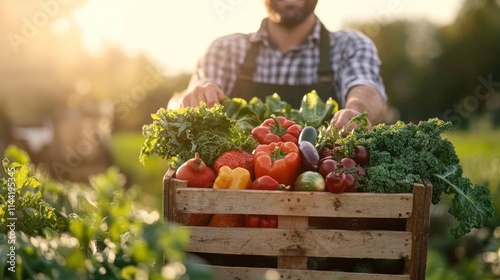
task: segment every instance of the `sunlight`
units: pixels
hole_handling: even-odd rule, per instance
[[[62,18],[57,18],[52,24],[52,30],[57,34],[62,34],[68,31],[70,27],[70,23],[67,17],[60,17]]]
[[[113,1],[95,1],[91,0],[74,14],[74,19],[81,26],[85,50],[86,49],[91,52],[96,52],[101,50],[105,43],[118,42],[122,37],[126,36],[126,30],[123,29],[125,20],[126,21],[130,6],[133,0]]]
[[[257,30],[266,13],[263,1],[242,1],[226,0],[196,1],[192,0],[172,1],[150,0],[146,3],[136,0],[116,1],[106,1],[90,0],[73,16],[82,29],[85,49],[91,52],[98,52],[107,44],[117,45],[127,53],[144,53],[172,72],[192,71],[198,60],[215,38],[238,32],[248,33]],[[430,0],[415,1],[409,0],[354,0],[349,2],[327,1],[319,1],[316,11],[317,15],[330,30],[337,30],[354,22],[370,22],[375,25],[402,18],[420,19],[425,18],[437,24],[445,24],[453,19],[460,5],[459,0],[444,0],[437,3]]]

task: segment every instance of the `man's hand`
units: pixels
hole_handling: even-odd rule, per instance
[[[194,107],[199,106],[200,102],[205,102],[209,108],[214,106],[215,104],[219,104],[220,102],[225,96],[221,89],[216,85],[212,83],[207,84],[202,86],[196,86],[192,91],[188,93],[183,97],[180,105],[183,107],[189,107],[187,106]]]
[[[346,108],[347,109],[342,109],[337,112],[332,119],[330,123],[331,126],[335,126],[338,130],[342,129],[351,119],[362,114],[362,112],[359,112],[355,110]],[[348,133],[357,127],[353,124],[351,124],[345,129],[344,134]],[[372,126],[370,120],[368,120],[368,125],[365,129],[371,129]]]
[[[386,104],[377,90],[369,86],[356,86],[349,90],[345,108],[338,111],[331,120],[330,125],[335,127],[340,130],[353,118],[365,112],[368,112],[368,124],[367,129],[371,129],[372,125],[375,125],[385,120],[385,114]],[[353,130],[356,126],[351,125],[345,129],[344,133],[346,134]]]

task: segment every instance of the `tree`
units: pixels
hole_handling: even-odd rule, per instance
[[[500,3],[494,0],[483,1],[464,1],[463,6],[453,22],[445,26],[438,26],[426,21],[400,20],[381,24],[377,22],[378,32],[372,32],[371,24],[358,24],[353,26],[371,37],[378,49],[382,63],[381,73],[384,80],[390,104],[400,112],[399,118],[405,121],[415,121],[436,117],[451,121],[458,127],[465,128],[475,115],[483,114],[488,110],[496,113],[492,119],[500,123],[498,89],[500,82],[500,20]]]

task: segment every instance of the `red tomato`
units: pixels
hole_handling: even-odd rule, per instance
[[[358,146],[355,147],[354,152],[354,160],[360,165],[364,165],[368,164],[369,160],[369,153],[367,149],[363,146],[358,145]]]
[[[336,170],[338,164],[331,156],[328,158],[326,158],[320,161],[318,170],[321,175],[325,178],[331,172]]]
[[[340,162],[344,167],[348,169],[353,168],[358,166],[356,165],[358,165],[354,159],[350,158],[342,158]]]
[[[265,215],[260,217],[261,219],[259,225],[260,228],[277,228],[277,216],[265,216]]]
[[[263,228],[277,228],[278,220],[277,216],[273,215],[272,216],[264,215],[246,215],[246,227]]]
[[[356,183],[357,181],[353,174],[352,174],[348,173],[350,174],[345,174],[345,178],[346,186],[345,191],[348,192],[355,192],[356,190]]]
[[[363,168],[360,164],[358,167],[358,175],[365,177],[367,176],[367,172],[366,172],[365,168]]]
[[[328,190],[333,193],[341,193],[345,191],[347,184],[345,177],[347,175],[344,173],[337,174],[334,172],[330,172],[326,177],[325,179]]]
[[[246,227],[259,227],[260,217],[259,215],[246,215]]]
[[[329,148],[325,148],[321,154],[320,157],[322,159],[329,157],[331,158],[332,154],[332,152],[333,150]]]

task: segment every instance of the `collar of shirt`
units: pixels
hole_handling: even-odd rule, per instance
[[[266,47],[270,47],[274,48],[271,43],[269,39],[269,34],[267,30],[267,26],[269,19],[266,18],[262,20],[261,25],[258,31],[254,33],[251,33],[249,38],[251,42],[261,42]],[[300,50],[314,46],[316,46],[320,39],[321,23],[319,19],[316,19],[316,23],[312,31],[308,36],[305,42],[302,44],[289,50],[290,51],[295,51]]]

